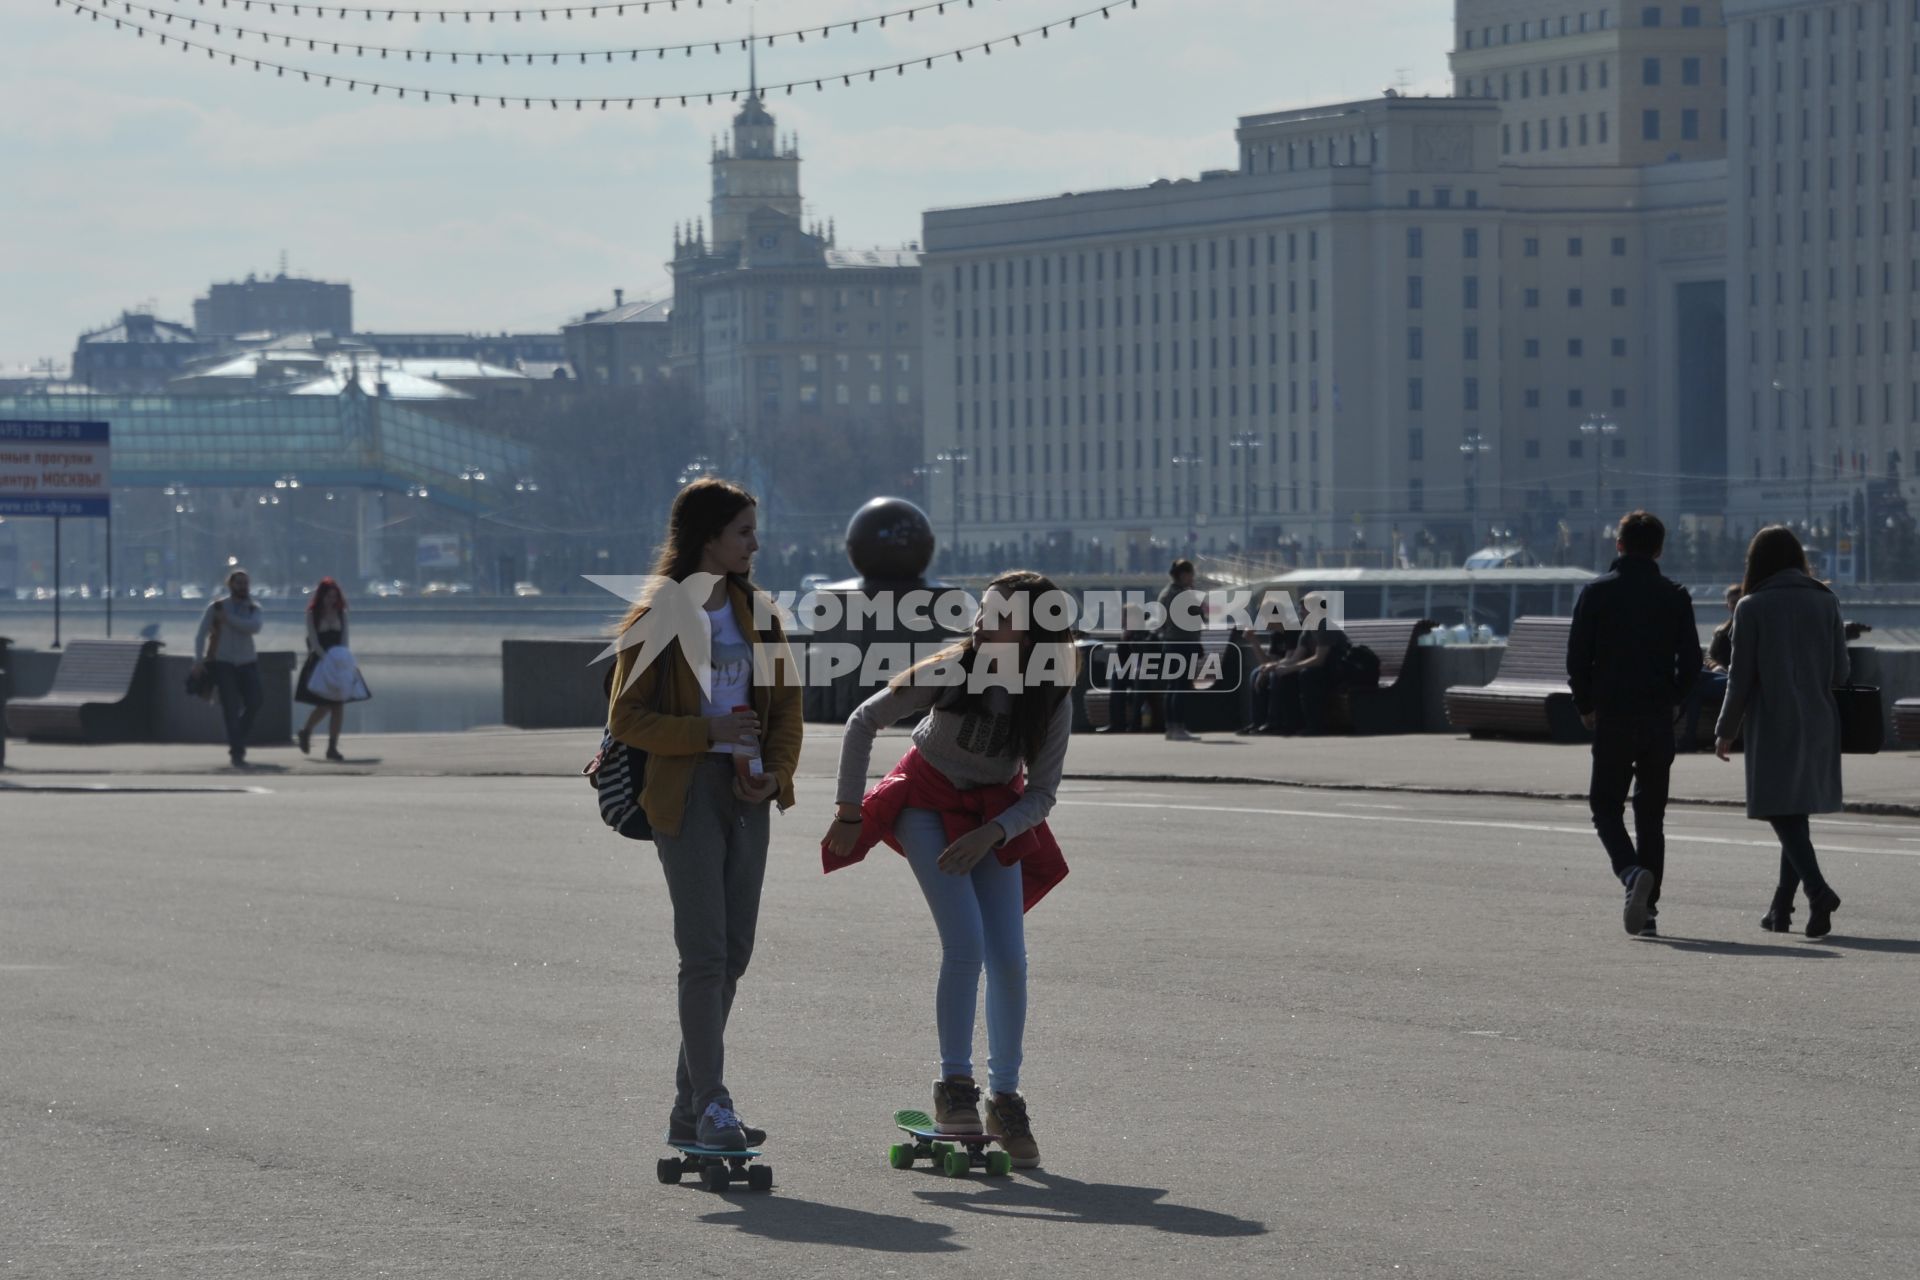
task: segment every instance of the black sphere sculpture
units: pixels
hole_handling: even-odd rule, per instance
[[[928,516],[916,505],[906,499],[883,497],[871,500],[855,513],[846,529],[846,549],[850,561],[865,585],[883,586],[922,585],[935,550],[935,538]]]

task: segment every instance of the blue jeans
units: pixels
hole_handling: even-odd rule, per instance
[[[936,1022],[941,1060],[939,1074],[973,1076],[972,1043],[982,965],[987,973],[986,1014],[989,1050],[989,1086],[994,1092],[1011,1093],[1019,1087],[1027,1004],[1023,882],[1020,865],[1003,866],[994,854],[987,855],[967,875],[953,875],[939,869],[936,862],[949,843],[941,815],[929,810],[909,809],[901,814],[895,830],[933,915],[944,953],[936,993]]]
[[[1712,696],[1717,703],[1723,699],[1728,681],[1728,672],[1703,669],[1698,674],[1690,687],[1682,706],[1682,718],[1684,722],[1684,749],[1691,751],[1697,749],[1699,721],[1708,697]]]
[[[257,663],[236,664],[216,660],[210,664],[223,716],[230,753],[239,754],[244,752],[263,701],[263,685]]]

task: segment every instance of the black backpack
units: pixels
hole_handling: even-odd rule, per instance
[[[638,840],[652,840],[654,832],[640,800],[645,781],[647,751],[618,740],[610,731],[605,731],[598,751],[582,772],[596,791],[600,815],[604,824],[623,837]],[[609,670],[606,680],[607,693],[611,700],[615,670]]]
[[[1380,659],[1372,649],[1363,645],[1354,645],[1348,649],[1343,662],[1343,681],[1349,688],[1374,689],[1378,687],[1381,671]]]

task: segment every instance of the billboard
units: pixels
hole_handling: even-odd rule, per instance
[[[30,421],[0,420],[0,516],[90,518],[109,518],[111,504],[109,423],[99,422]]]
[[[462,540],[458,534],[421,535],[417,541],[417,569],[443,569],[458,568],[462,563]]]

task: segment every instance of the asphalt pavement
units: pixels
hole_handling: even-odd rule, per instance
[[[1070,782],[1054,819],[1074,872],[1029,918],[1033,1006],[1025,1079],[1045,1168],[996,1181],[886,1168],[890,1111],[925,1104],[934,1069],[931,999],[938,949],[911,878],[891,855],[823,877],[816,845],[828,817],[830,753],[815,742],[801,807],[777,820],[758,951],[735,1010],[729,1080],[748,1119],[771,1130],[772,1194],[713,1193],[656,1182],[674,1046],[670,917],[651,850],[601,829],[585,783],[559,774],[579,735],[474,735],[511,742],[522,772],[450,775],[252,771],[49,771],[20,746],[0,805],[0,1273],[25,1277],[903,1275],[943,1256],[999,1275],[1145,1277],[1188,1266],[1223,1275],[1462,1277],[1912,1275],[1919,1250],[1915,963],[1920,963],[1920,821],[1851,815],[1815,821],[1815,838],[1845,904],[1824,941],[1759,931],[1777,855],[1764,827],[1720,806],[1674,810],[1662,941],[1631,939],[1582,805],[1549,799],[1128,780]],[[366,758],[434,751],[435,743],[357,743]]]

